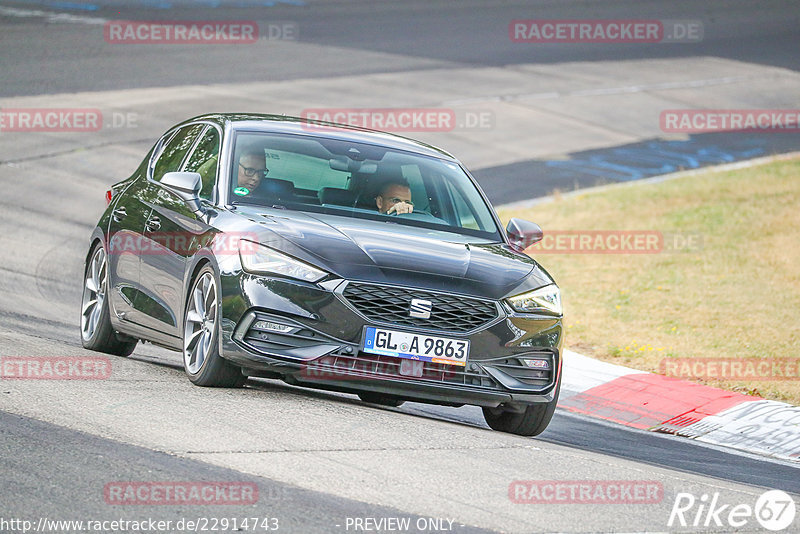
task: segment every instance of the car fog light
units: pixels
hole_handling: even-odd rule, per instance
[[[283,333],[287,333],[294,329],[294,327],[273,322],[269,321],[259,320],[255,321],[251,327],[258,330],[264,330],[274,332]]]
[[[542,369],[546,370],[550,368],[548,360],[536,359],[520,358],[520,361],[527,367],[537,369]]]

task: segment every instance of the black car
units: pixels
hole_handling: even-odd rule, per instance
[[[237,387],[250,377],[278,378],[292,384],[355,393],[366,402],[396,406],[407,400],[455,406],[480,405],[492,429],[533,436],[545,430],[555,410],[561,379],[562,313],[559,289],[547,272],[521,250],[543,236],[539,226],[513,218],[505,230],[477,183],[457,160],[442,150],[397,135],[282,116],[234,114],[200,116],[173,127],[153,146],[135,173],[106,192],[107,208],[93,232],[86,260],[81,316],[81,337],[85,348],[120,355],[130,355],[139,339],[182,352],[188,379],[200,386]]]

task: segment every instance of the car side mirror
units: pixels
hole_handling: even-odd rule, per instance
[[[195,172],[167,172],[162,178],[159,183],[166,189],[181,198],[188,207],[195,213],[202,214],[204,211],[202,207],[199,195],[202,188],[202,179],[200,174]]]
[[[505,229],[511,245],[521,251],[524,250],[531,245],[540,241],[543,239],[543,231],[538,224],[517,218],[512,218]]]

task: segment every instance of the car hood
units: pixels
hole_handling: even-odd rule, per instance
[[[416,286],[436,290],[458,292],[500,299],[520,285],[533,288],[552,283],[552,279],[530,257],[515,251],[504,243],[491,242],[474,237],[394,223],[315,213],[258,209],[240,207],[238,212],[259,225],[259,242],[321,267],[345,279]]]

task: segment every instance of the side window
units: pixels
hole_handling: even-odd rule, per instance
[[[208,127],[187,162],[184,171],[189,172],[198,172],[202,178],[202,186],[200,197],[206,200],[211,200],[213,191],[217,178],[217,164],[219,156],[220,144],[220,137],[218,131],[213,127]]]
[[[197,124],[181,128],[167,143],[158,158],[154,166],[153,177],[154,181],[160,181],[164,174],[178,170],[186,154],[191,147],[200,131],[206,126],[202,124]]]

